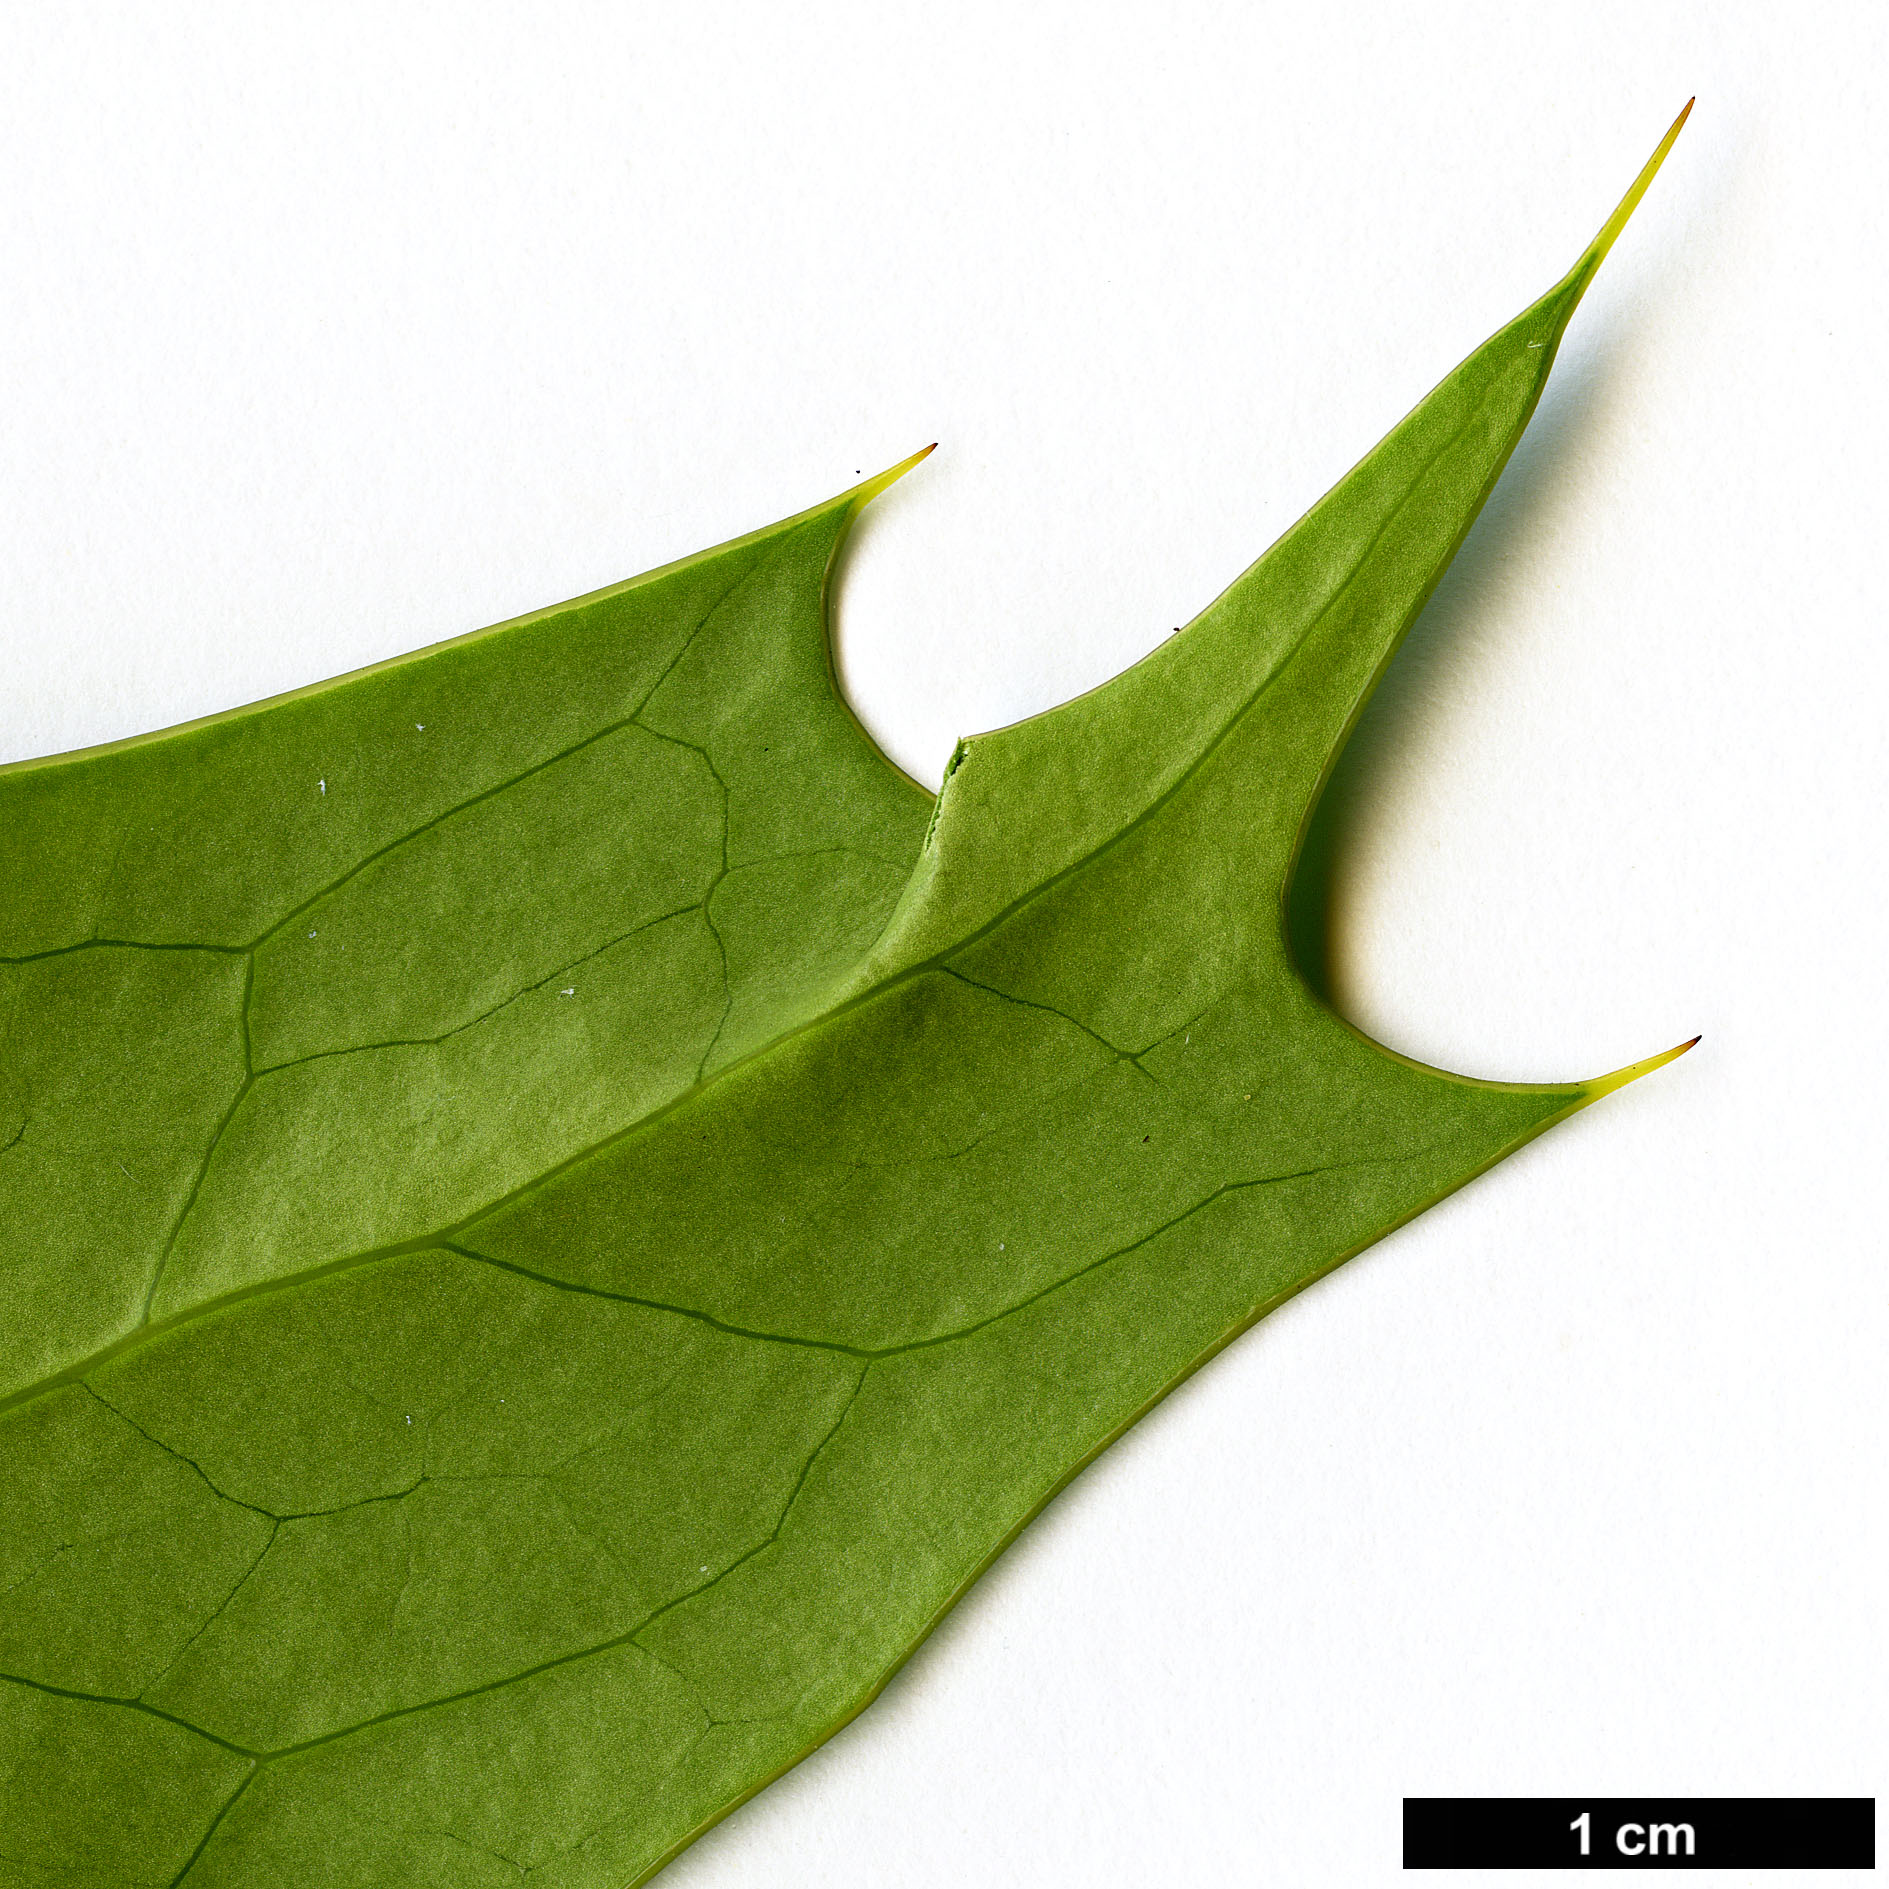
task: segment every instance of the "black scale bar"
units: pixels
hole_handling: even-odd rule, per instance
[[[1679,1869],[1688,1868],[1874,1868],[1875,1859],[1874,1798],[1462,1798],[1405,1798],[1403,1866],[1407,1869],[1443,1868]]]

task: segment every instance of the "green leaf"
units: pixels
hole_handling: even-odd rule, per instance
[[[1433,1071],[1374,1045],[1319,1003],[1291,961],[1284,898],[1311,806],[1365,698],[1474,519],[1535,406],[1573,308],[1679,127],[1568,277],[1466,361],[1188,630],[1093,695],[959,747],[936,805],[873,750],[837,692],[827,646],[825,585],[848,522],[902,467],[798,518],[611,591],[252,709],[0,776],[0,1825],[11,1882],[242,1889],[638,1881],[862,1708],[987,1563],[1078,1469],[1246,1325],[1556,1121],[1668,1056],[1586,1084],[1494,1085]]]

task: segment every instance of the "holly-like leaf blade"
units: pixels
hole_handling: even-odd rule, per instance
[[[0,1808],[26,1880],[238,1886],[635,1882],[862,1708],[982,1568],[1087,1460],[1265,1311],[1572,1111],[1668,1057],[1587,1084],[1493,1085],[1425,1068],[1373,1044],[1319,1003],[1291,961],[1284,900],[1306,819],[1362,702],[1470,526],[1533,410],[1572,309],[1679,126],[1565,281],[1476,352],[1219,601],[1132,671],[1071,705],[961,746],[935,808],[871,752],[833,687],[822,609],[838,536],[871,488],[619,592],[285,702],[113,750],[5,771],[9,1145],[11,1398],[0,1412]],[[441,712],[461,745],[450,768],[413,759]],[[503,694],[536,688],[538,720],[501,733]],[[42,1178],[61,1157],[82,1177],[64,1200]]]

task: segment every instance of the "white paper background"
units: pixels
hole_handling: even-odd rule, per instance
[[[0,759],[97,742],[262,696],[606,583],[801,508],[936,437],[942,449],[869,515],[839,598],[852,696],[895,757],[934,782],[957,734],[1006,722],[1105,679],[1210,599],[1464,353],[1563,273],[1691,92],[1694,121],[1586,302],[1529,438],[1369,715],[1336,786],[1335,977],[1347,1014],[1400,1050],[1474,1074],[1545,1079],[1607,1070],[1703,1030],[1693,1056],[1559,1130],[1280,1312],[1181,1391],[1056,1502],[860,1721],[673,1867],[674,1887],[1390,1883],[1404,1793],[1880,1793],[1887,1787],[1882,1699],[1884,513],[1883,10],[1859,4],[994,5],[500,6],[31,6],[0,22]]]

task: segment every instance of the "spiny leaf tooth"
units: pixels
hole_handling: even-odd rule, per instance
[[[1698,1044],[1703,1036],[1696,1033],[1693,1038],[1665,1051],[1595,1079],[1583,1085],[1587,1102],[1597,1100],[1676,1060]]]
[[[1696,101],[1694,97],[1688,100],[1656,149],[1575,267],[1571,275],[1584,275],[1582,287],[1598,269],[1647,191],[1677,139]]]
[[[935,451],[938,441],[926,445],[888,469],[856,486],[850,495],[855,515],[869,503]]]

